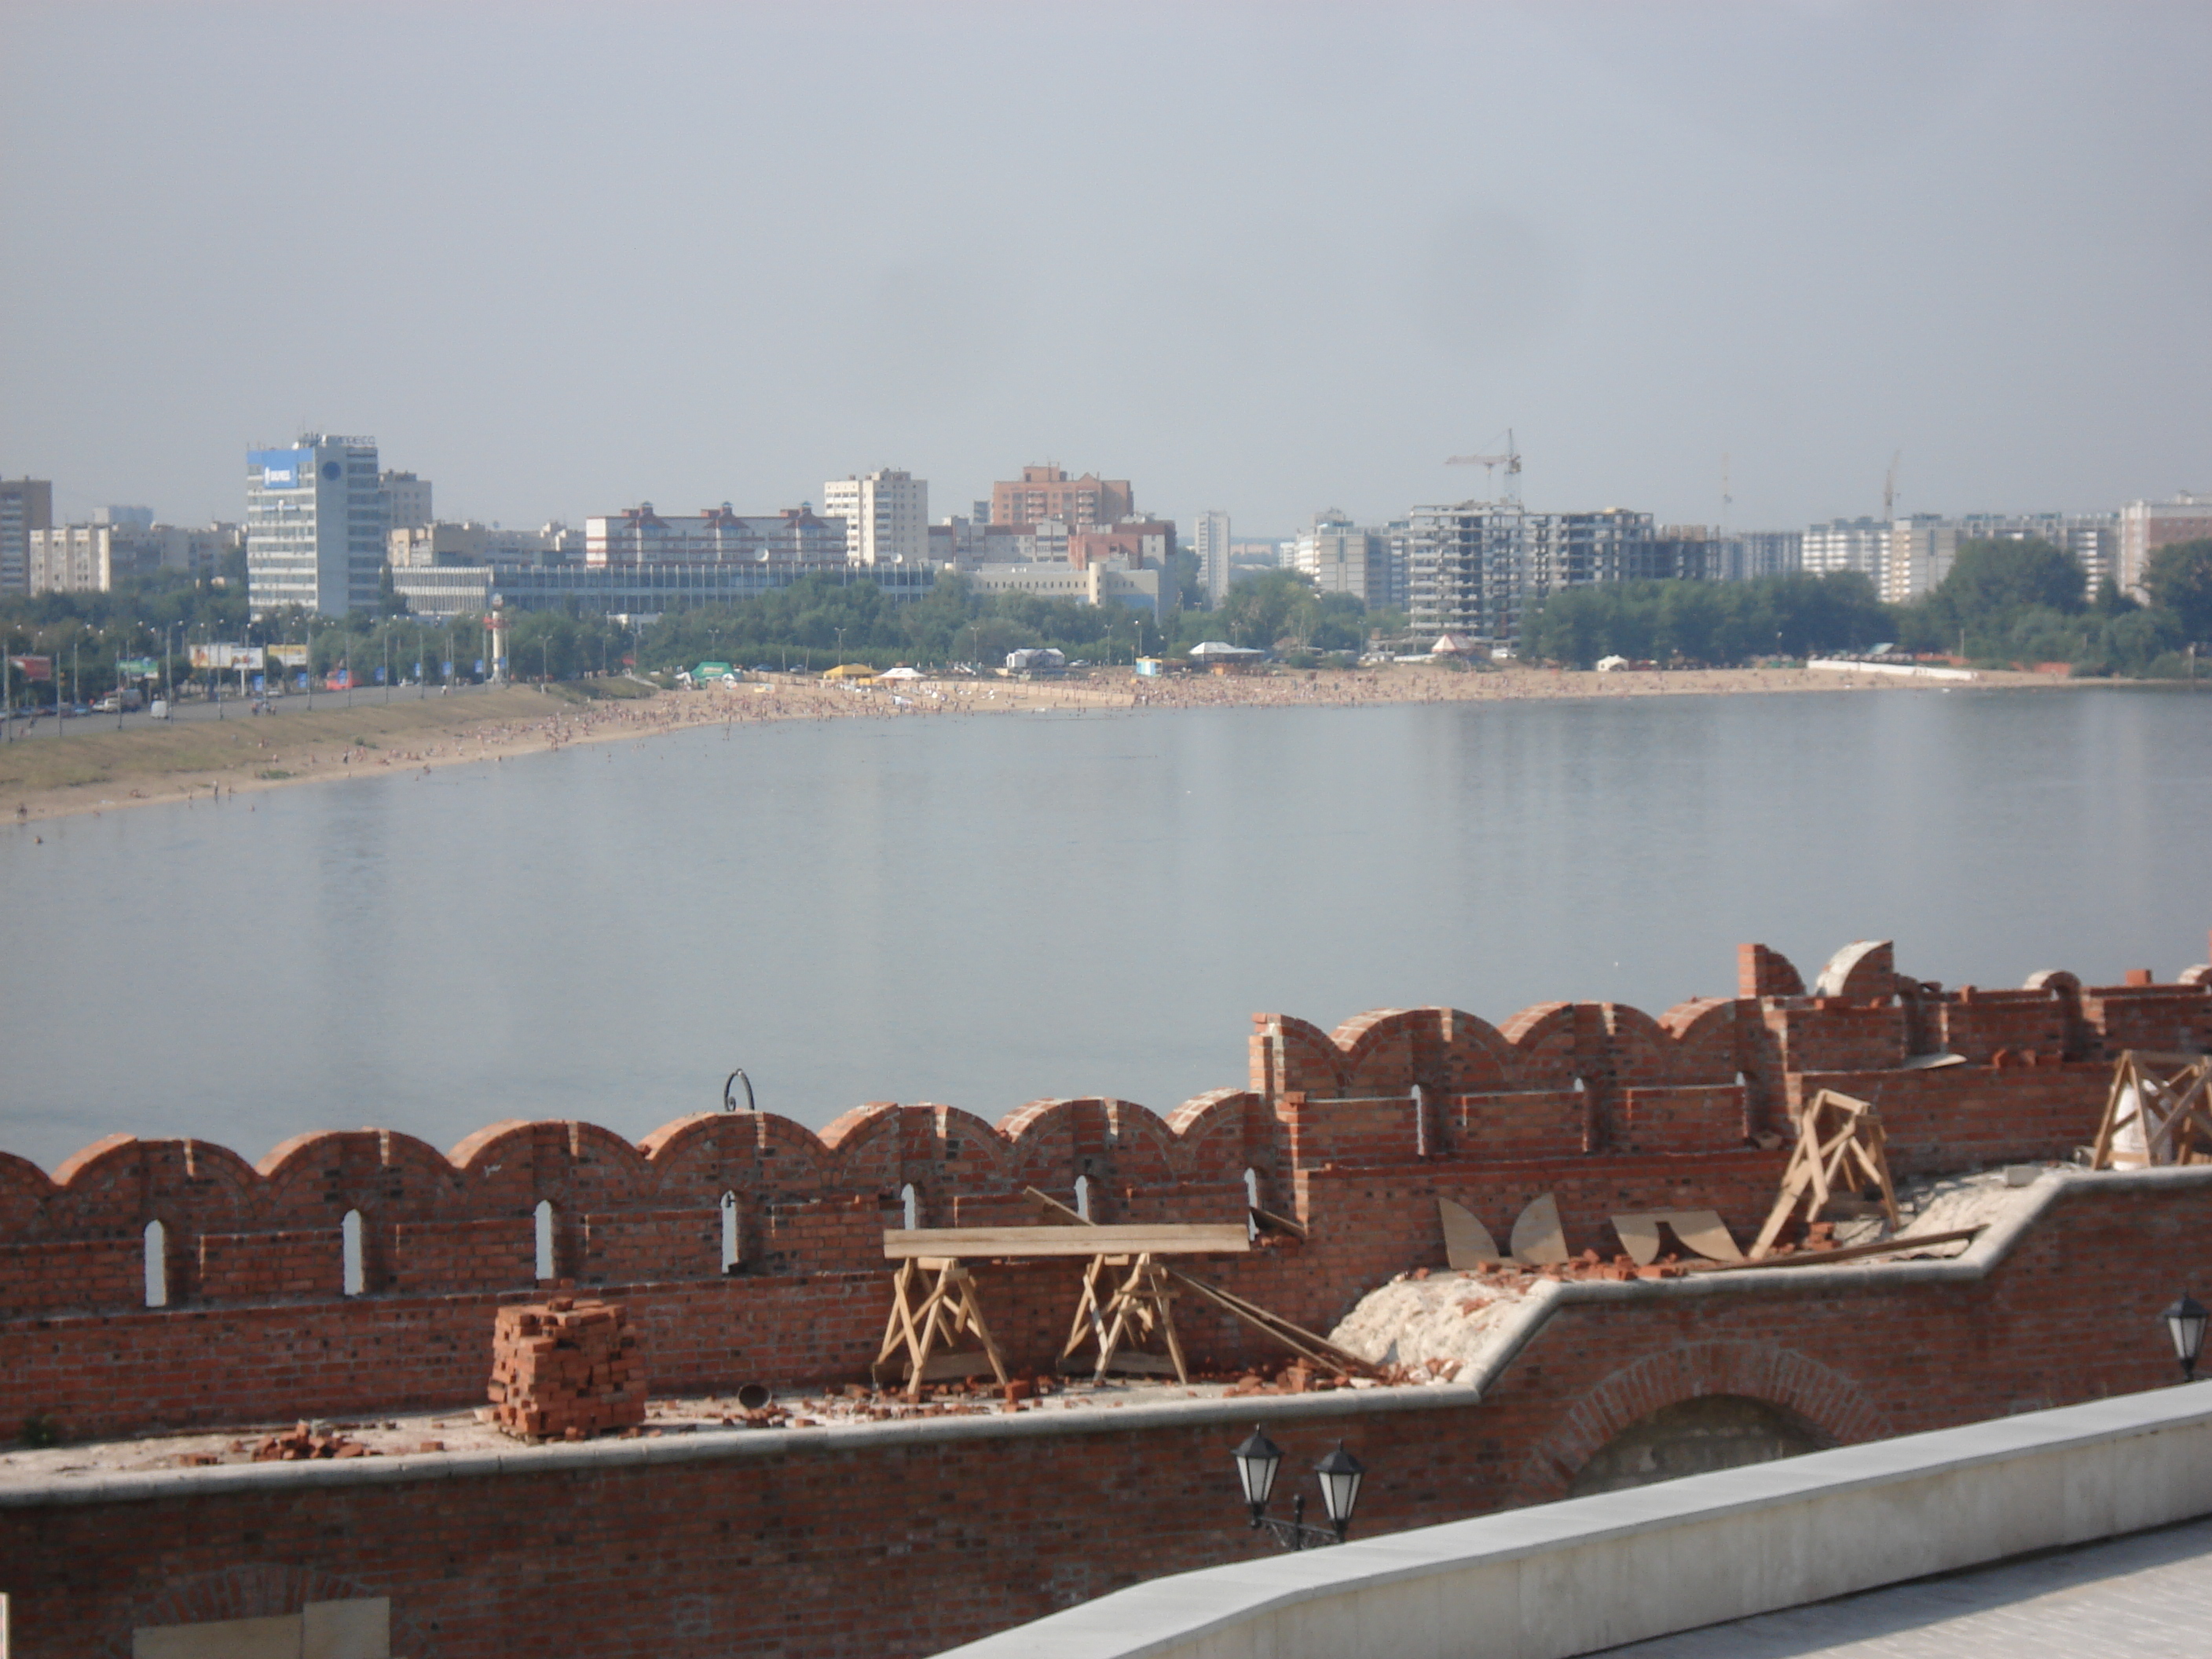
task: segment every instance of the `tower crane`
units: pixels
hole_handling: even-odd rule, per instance
[[[1522,465],[1511,428],[1505,432],[1505,451],[1500,454],[1474,454],[1449,457],[1445,463],[1449,465],[1482,465],[1487,470],[1486,479],[1494,482],[1498,468],[1504,467],[1506,483],[1503,499],[1516,505],[1519,502],[1519,478]]]

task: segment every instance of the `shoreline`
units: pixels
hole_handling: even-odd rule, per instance
[[[2023,672],[1987,672],[1969,686],[1924,684],[1881,674],[1771,669],[1594,672],[1516,667],[1475,673],[1407,665],[1373,670],[1303,672],[1261,677],[1176,677],[1153,682],[1119,678],[1025,682],[956,678],[919,680],[899,692],[795,679],[602,701],[561,689],[511,686],[472,690],[454,699],[400,696],[392,702],[115,731],[36,734],[0,746],[0,805],[20,826],[144,805],[222,802],[234,796],[361,775],[420,775],[457,764],[493,763],[581,744],[616,742],[732,723],[862,718],[885,720],[1031,713],[1142,713],[1192,708],[1367,707],[1413,702],[1583,701],[1658,696],[1782,695],[1851,690],[2047,690],[2136,682],[2079,682]]]

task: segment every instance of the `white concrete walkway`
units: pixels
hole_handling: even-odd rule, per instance
[[[2107,1541],[1889,1588],[1607,1650],[1601,1659],[2202,1659],[2212,1651],[2212,1517]]]

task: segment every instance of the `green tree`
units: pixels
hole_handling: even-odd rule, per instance
[[[2173,613],[2185,639],[2201,642],[2212,641],[2212,538],[2170,545],[2152,552],[2142,580],[2153,605]]]
[[[1235,584],[1215,611],[1216,635],[1231,644],[1267,650],[1292,634],[1293,612],[1303,604],[1316,600],[1312,579],[1301,572],[1285,569],[1263,571]],[[1317,608],[1304,619],[1316,625],[1320,617]]]
[[[1972,627],[2022,606],[2037,605],[2058,611],[2077,611],[2084,608],[2085,573],[2069,553],[2045,540],[1977,540],[1960,544],[1948,574],[1933,592],[1937,603],[1955,622]]]

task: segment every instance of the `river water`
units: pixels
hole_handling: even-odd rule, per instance
[[[198,1135],[254,1158],[301,1129],[382,1125],[447,1145],[501,1116],[583,1116],[631,1135],[718,1102],[724,1073],[743,1065],[766,1108],[817,1126],[866,1099],[949,1102],[992,1119],[1036,1097],[1116,1094],[1166,1111],[1197,1091],[1243,1082],[1250,1013],[1279,1010],[1329,1025],[1371,1007],[1448,1002],[1497,1022],[1541,999],[1620,1000],[1656,1012],[1686,996],[1732,993],[1737,941],[1761,939],[1812,971],[1846,940],[1894,937],[1904,971],[1953,984],[2014,985],[2034,969],[2065,966],[2094,982],[2203,961],[2212,912],[2212,701],[2177,692],[2090,688],[2027,693],[1929,690],[812,722],[714,728],[430,773],[293,787],[215,805],[146,807],[1,831],[0,1146],[52,1166],[99,1134]]]

